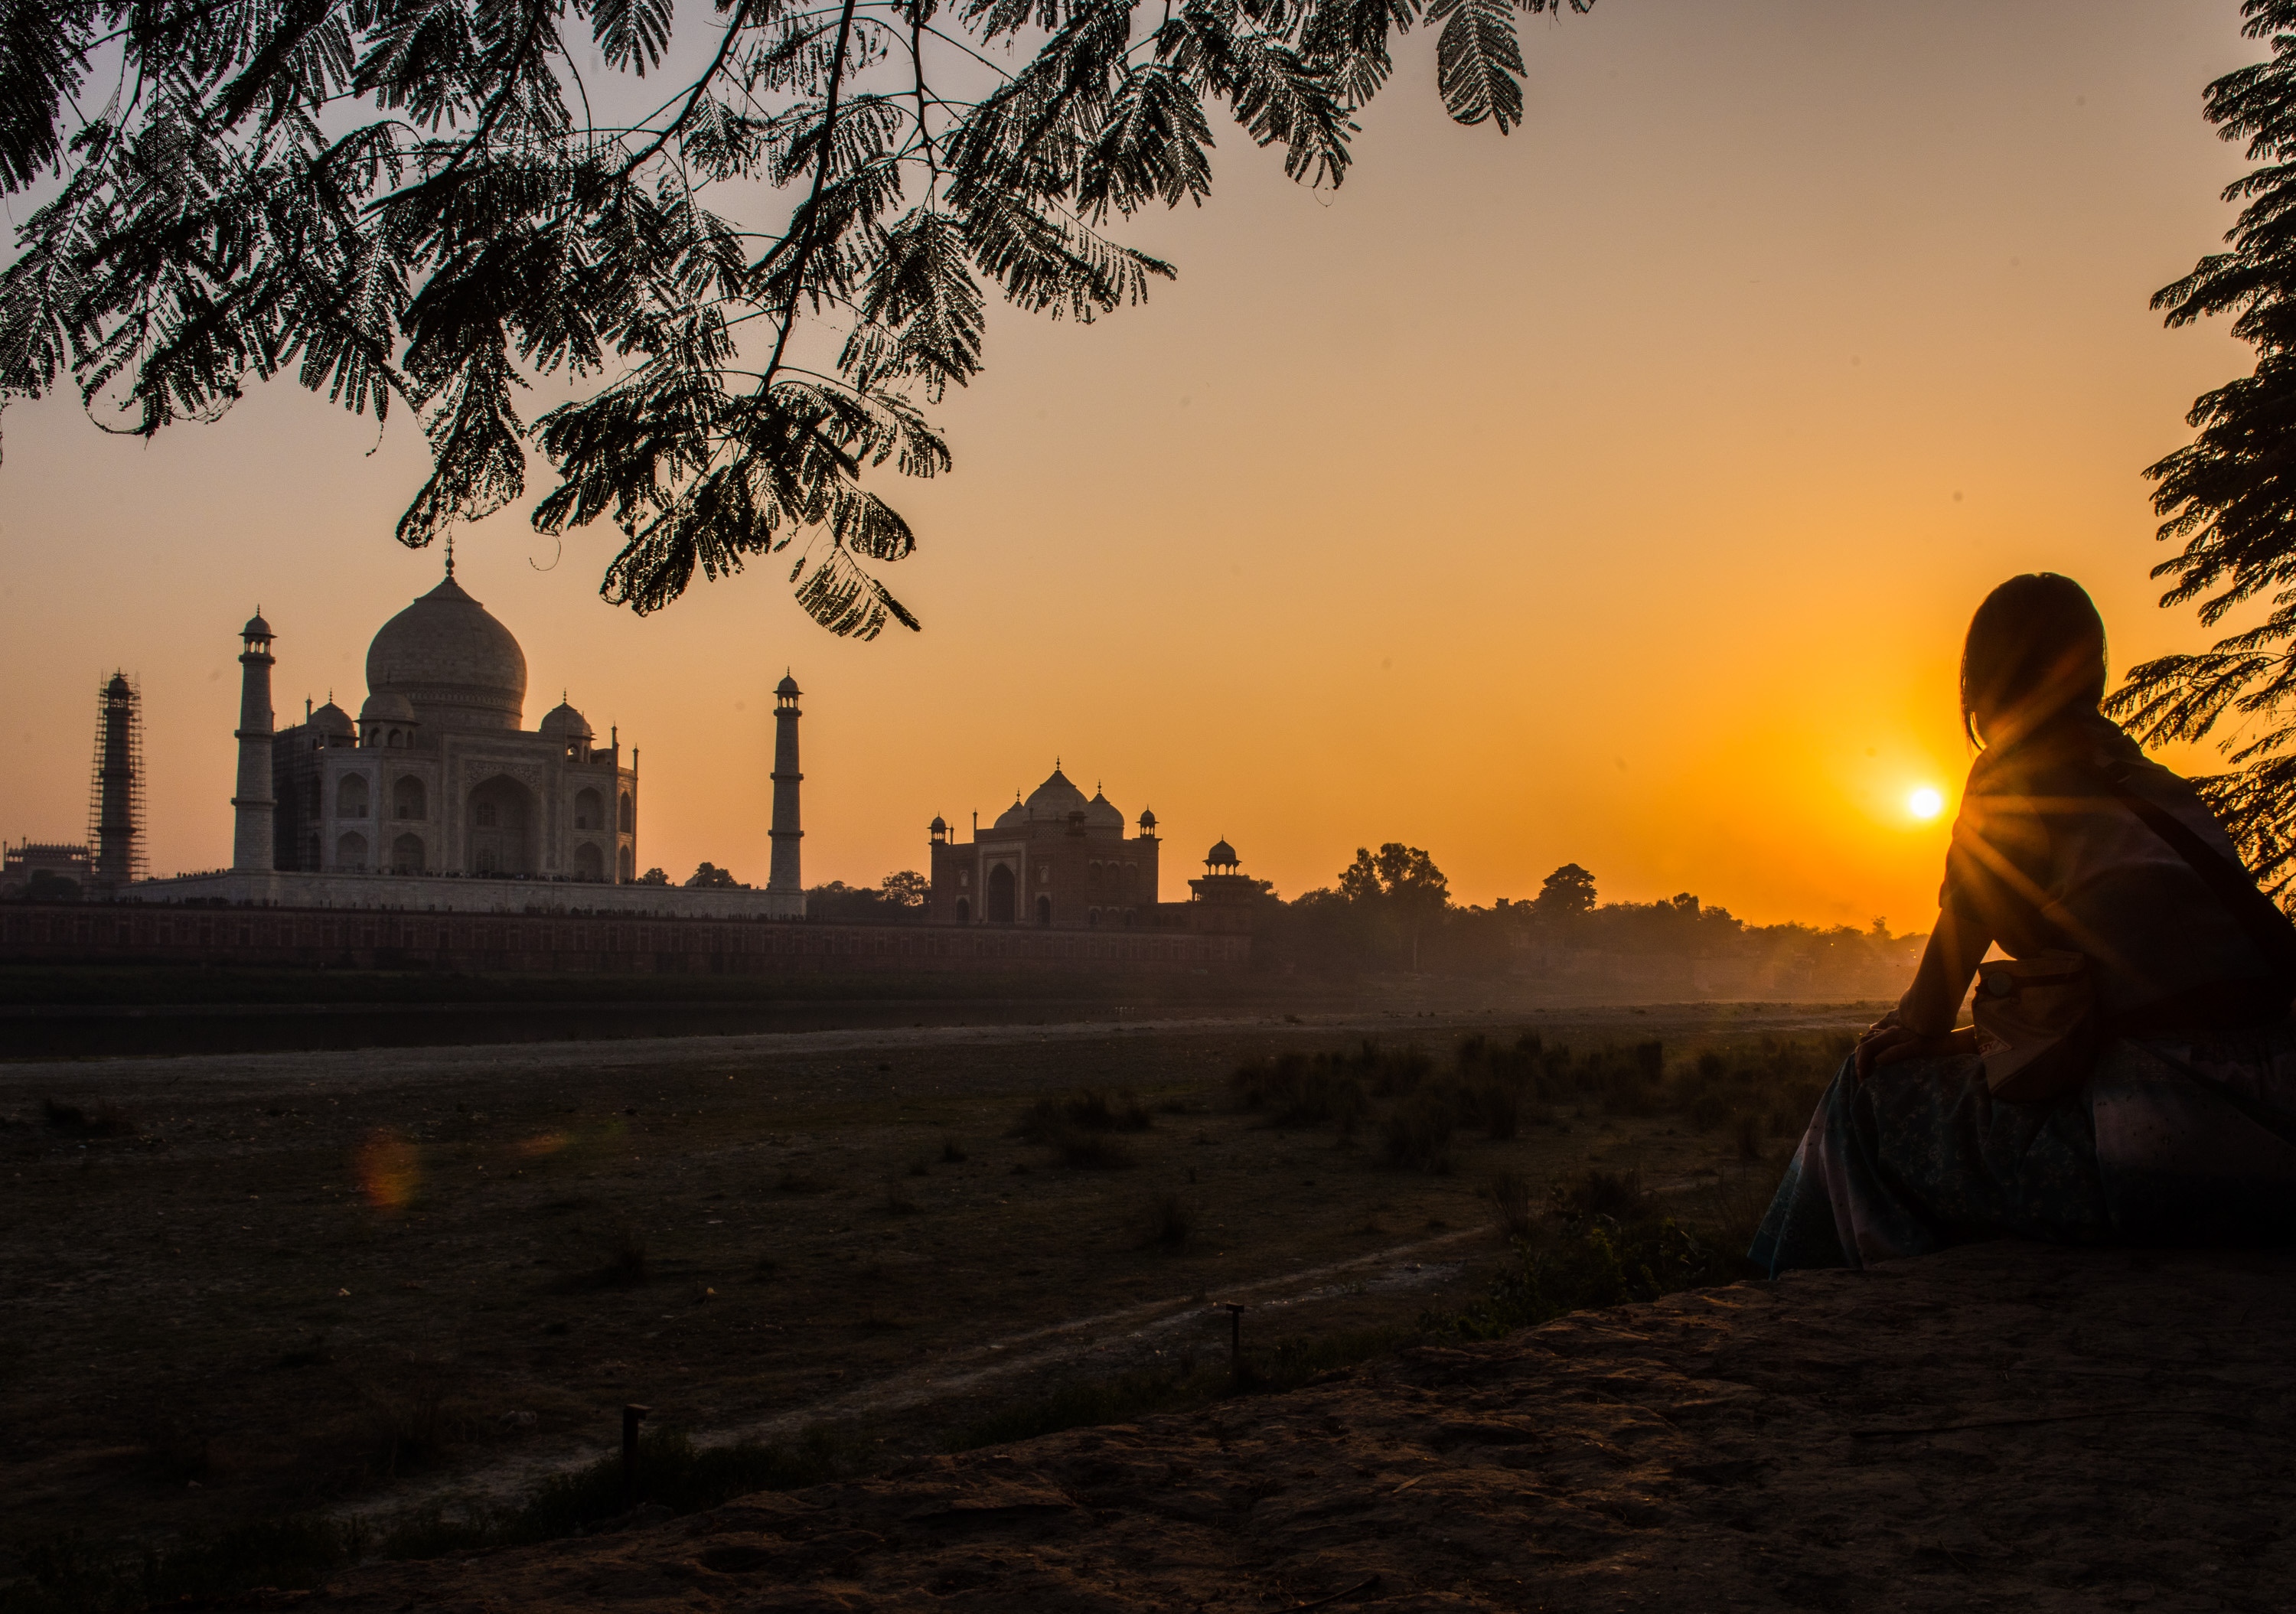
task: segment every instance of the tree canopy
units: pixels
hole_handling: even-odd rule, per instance
[[[915,619],[876,575],[917,541],[880,480],[946,471],[951,455],[924,409],[980,372],[989,289],[1024,310],[1085,322],[1139,300],[1174,268],[1116,238],[1139,209],[1205,200],[1218,111],[1307,184],[1340,184],[1360,111],[1390,77],[1397,36],[1437,25],[1436,86],[1455,119],[1510,129],[1523,115],[1517,14],[1587,11],[1594,0],[0,0],[0,186],[41,191],[0,285],[0,403],[70,384],[105,429],[144,434],[225,411],[251,381],[285,375],[352,413],[412,410],[428,439],[432,469],[397,525],[413,547],[525,496],[530,447],[554,473],[532,517],[549,534],[607,519],[622,535],[602,593],[643,613],[771,555],[808,615],[832,633],[865,638]],[[528,420],[517,396],[545,377],[574,396]]]
[[[1590,913],[1596,905],[1595,878],[1587,870],[1574,863],[1562,865],[1546,877],[1530,905],[1535,915],[1543,920],[1565,920]]]
[[[2296,876],[2296,0],[2244,0],[2245,35],[2271,40],[2271,58],[2218,78],[2206,91],[2205,114],[2226,141],[2243,141],[2255,167],[2224,193],[2242,208],[2221,250],[2153,297],[2172,328],[2222,313],[2232,316],[2231,332],[2256,348],[2253,372],[2201,396],[2189,414],[2196,438],[2151,467],[2161,539],[2181,546],[2152,574],[2172,580],[2162,606],[2198,602],[2202,623],[2217,627],[2240,614],[2243,624],[2201,652],[2169,655],[2132,667],[2107,708],[2148,743],[2218,737],[2232,770],[2198,782],[2226,823],[2250,865],[2270,888],[2285,892]],[[2260,619],[2250,620],[2241,608],[2268,599]]]

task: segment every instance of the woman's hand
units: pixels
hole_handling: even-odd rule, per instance
[[[1910,1059],[1953,1056],[1976,1053],[1974,1028],[1964,1028],[1943,1035],[1923,1034],[1903,1024],[1895,1010],[1869,1026],[1857,1042],[1854,1055],[1856,1070],[1861,1080],[1875,1068]]]

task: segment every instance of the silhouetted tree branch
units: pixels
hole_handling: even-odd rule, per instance
[[[529,447],[556,474],[532,515],[545,532],[608,519],[624,539],[602,586],[608,599],[648,612],[761,556],[783,556],[798,602],[830,632],[865,638],[916,620],[876,576],[915,542],[875,482],[947,470],[948,448],[921,409],[980,372],[988,287],[1026,310],[1087,321],[1138,300],[1173,269],[1107,233],[1143,208],[1201,201],[1210,188],[1211,110],[1221,108],[1301,182],[1340,184],[1360,111],[1390,75],[1390,42],[1421,20],[1439,24],[1436,86],[1456,119],[1508,128],[1522,117],[1518,15],[1587,10],[1577,0],[964,0],[944,13],[937,0],[727,0],[681,20],[717,31],[696,77],[657,92],[678,14],[662,0],[0,0],[0,188],[44,187],[0,283],[0,403],[72,384],[89,410],[142,435],[226,410],[249,382],[284,373],[352,412],[415,411],[433,463],[397,528],[411,547],[523,497]],[[543,376],[571,382],[575,399],[528,422],[513,395]],[[573,67],[586,45],[608,70],[603,81]]]

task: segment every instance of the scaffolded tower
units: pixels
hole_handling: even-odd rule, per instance
[[[141,741],[140,690],[121,672],[115,672],[101,687],[89,803],[87,844],[93,857],[90,880],[98,893],[107,893],[149,876],[144,839],[143,765]]]

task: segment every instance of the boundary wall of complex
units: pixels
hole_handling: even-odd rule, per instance
[[[472,973],[703,974],[768,976],[816,973],[1012,973],[1034,970],[1232,971],[1250,962],[1250,934],[1163,929],[1126,932],[911,923],[875,925],[599,914],[480,914],[375,909],[183,906],[132,903],[0,904],[0,962],[21,963],[168,963],[184,965],[449,971]]]

